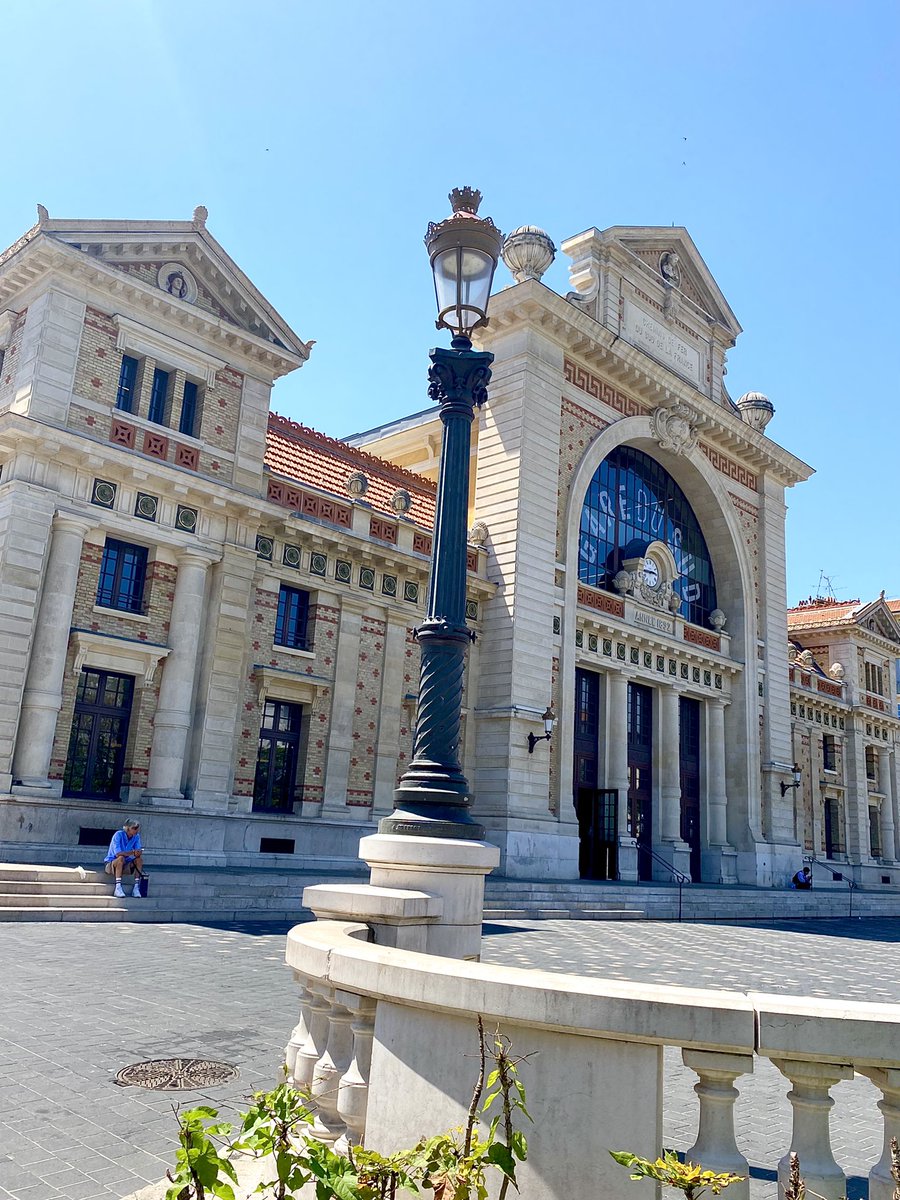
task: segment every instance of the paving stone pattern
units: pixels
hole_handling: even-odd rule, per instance
[[[123,1196],[161,1177],[175,1154],[173,1103],[208,1103],[232,1115],[249,1092],[276,1080],[283,1046],[297,1017],[296,988],[283,960],[285,926],[243,924],[231,926],[55,924],[0,925],[0,977],[4,985],[0,1017],[0,1200],[87,1200]],[[897,1001],[900,991],[894,960],[900,920],[804,925],[792,930],[625,922],[555,922],[487,927],[484,957],[488,961],[612,977]],[[739,1082],[738,1120],[741,1146],[754,1168],[753,1200],[775,1197],[770,1171],[789,1143],[788,1083],[768,1063],[760,1063],[757,1075]],[[864,1195],[864,1177],[881,1150],[875,1088],[861,1077],[836,1087],[833,1126],[836,1157],[851,1174],[850,1196]],[[235,1064],[241,1073],[236,1083],[195,1093],[158,1093],[115,1085],[115,1073],[128,1063],[169,1056],[209,1057]],[[695,1079],[674,1050],[666,1052],[666,1143],[685,1149],[696,1135]]]

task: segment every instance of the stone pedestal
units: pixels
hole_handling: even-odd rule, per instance
[[[478,959],[480,952],[483,911],[484,879],[499,863],[500,853],[498,848],[486,842],[383,834],[377,834],[361,839],[359,855],[370,866],[372,887],[424,892],[441,898],[443,905],[439,920],[427,928],[426,949],[428,953],[462,959]]]

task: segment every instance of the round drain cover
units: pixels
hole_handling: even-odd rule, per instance
[[[122,1086],[136,1086],[152,1090],[194,1090],[226,1083],[238,1078],[238,1070],[230,1064],[204,1059],[168,1058],[142,1062],[126,1066],[117,1073],[115,1082]]]

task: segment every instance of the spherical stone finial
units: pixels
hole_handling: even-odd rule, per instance
[[[518,283],[531,279],[539,281],[555,258],[556,248],[548,234],[536,226],[528,225],[518,228],[508,235],[503,244],[501,252],[504,262]]]
[[[362,497],[368,489],[368,480],[362,472],[356,471],[350,474],[347,481],[347,488],[348,494],[354,497]]]
[[[391,506],[395,512],[401,515],[408,513],[411,507],[412,499],[408,491],[404,489],[398,489],[393,495],[391,499]]]
[[[716,633],[721,633],[726,623],[727,619],[726,614],[720,609],[716,607],[709,615],[709,623]]]
[[[744,422],[760,432],[764,432],[775,411],[774,407],[769,399],[760,392],[747,392],[737,400],[736,405]]]
[[[832,663],[828,672],[832,679],[838,682],[842,682],[845,676],[845,669],[841,663]]]

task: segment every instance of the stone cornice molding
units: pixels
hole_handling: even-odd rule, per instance
[[[534,325],[587,368],[598,369],[610,382],[622,387],[649,409],[686,403],[697,411],[696,427],[706,441],[722,452],[738,456],[741,464],[752,470],[771,473],[785,487],[809,479],[814,469],[764,435],[744,423],[740,417],[707,396],[541,283],[527,280],[492,296],[489,331],[478,343],[490,347],[492,333],[501,334],[520,325]]]
[[[189,375],[198,376],[210,387],[214,386],[216,373],[228,366],[227,361],[210,355],[159,331],[115,312],[111,318],[118,331],[116,349],[161,361],[167,366],[183,370]]]
[[[273,380],[301,366],[309,355],[310,345],[301,343],[303,350],[294,353],[192,305],[177,300],[160,289],[134,276],[128,275],[101,261],[39,231],[36,236],[25,242],[0,266],[0,305],[6,303],[43,277],[53,272],[95,290],[99,307],[113,307],[117,299],[125,299],[157,321],[162,317],[172,324],[222,347],[229,354],[232,365],[236,355],[251,365],[246,372]]]
[[[85,665],[104,668],[138,676],[138,687],[149,687],[153,685],[159,663],[169,655],[171,648],[100,632],[72,629],[71,639],[76,651],[73,666],[73,674],[78,676]]]

